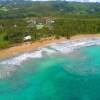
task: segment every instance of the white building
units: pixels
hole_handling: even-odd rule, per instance
[[[26,41],[31,40],[32,36],[31,38],[31,35],[24,37],[24,39],[22,40]]]

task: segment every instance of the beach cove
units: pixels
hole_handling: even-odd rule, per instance
[[[90,38],[90,36],[87,38],[81,38],[68,41],[63,41],[59,43],[52,43],[42,47],[38,47],[37,49],[27,52],[23,52],[23,53],[0,60],[0,99],[7,100],[20,100],[18,99],[25,100],[99,100],[100,98],[100,94],[99,96],[100,90],[100,40],[99,36],[94,37],[94,36]],[[28,44],[32,45],[31,43]]]
[[[44,39],[42,42],[42,40],[34,42],[25,42],[20,45],[8,48],[8,49],[1,50],[0,53],[0,58],[5,58],[11,56],[15,54],[22,53],[29,51],[34,50],[43,46],[45,46],[52,43],[58,43],[71,40],[75,40],[83,38],[95,38],[100,37],[100,34],[87,34],[85,35],[79,35],[73,36],[69,39],[64,38],[66,37],[62,37],[59,39],[57,39],[53,37]]]

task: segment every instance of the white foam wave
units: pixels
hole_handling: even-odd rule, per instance
[[[49,55],[60,52],[61,53],[68,54],[68,53],[73,51],[73,50],[84,46],[99,45],[100,45],[100,38],[87,38],[89,39],[84,38],[86,39],[81,39],[77,40],[67,41],[60,43],[56,43],[50,44],[46,46],[39,48],[35,51],[31,52],[28,52],[20,55],[16,57],[12,57],[11,59],[1,61],[0,64],[0,78],[2,78],[8,76],[11,72],[15,71],[18,66],[24,61],[30,58],[42,58],[43,56],[44,51],[45,53],[45,54]]]
[[[45,48],[40,48],[42,49],[38,49],[38,51],[34,51],[33,53],[25,53],[17,57],[10,59],[0,62],[0,64],[11,65],[19,65],[24,61],[29,58],[42,58],[43,54],[42,56],[42,52],[46,52],[48,55],[56,52],[53,50],[52,50]]]
[[[41,48],[36,51],[35,51],[31,53],[27,52],[29,53],[25,53],[19,56],[6,60],[0,62],[0,78],[3,78],[7,76],[12,72],[15,71],[18,66],[24,61],[30,58],[42,58],[43,56],[42,52],[43,53],[44,52],[48,55],[55,53],[55,51],[54,50],[50,50],[50,49],[43,47],[45,48]]]
[[[69,41],[67,42],[66,40],[66,42],[51,44],[50,46],[54,49],[62,53],[64,53],[69,54],[67,53],[71,52],[76,49],[79,48],[86,46],[96,45],[100,45],[100,38],[87,38],[89,39],[85,38],[84,39],[76,40]]]

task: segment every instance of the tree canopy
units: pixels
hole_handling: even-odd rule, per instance
[[[60,16],[75,15],[98,15],[96,16],[100,17],[100,3],[81,3],[75,2],[59,1],[60,0],[56,1],[44,1],[46,2],[40,1],[31,1],[15,0],[8,0],[6,1],[0,1],[0,19],[16,19],[30,17],[44,17],[53,16],[51,17],[55,16],[59,16],[62,17]]]

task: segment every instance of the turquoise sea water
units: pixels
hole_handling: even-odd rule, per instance
[[[35,59],[30,59],[22,63],[17,69],[17,70],[12,73],[7,77],[3,79],[0,79],[0,100],[100,100],[100,46],[92,45],[94,46],[83,47],[76,49],[72,52],[66,55],[59,52],[53,55],[44,55],[44,57]]]

